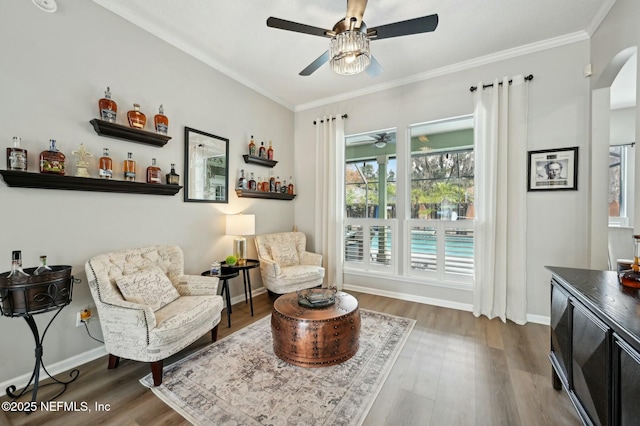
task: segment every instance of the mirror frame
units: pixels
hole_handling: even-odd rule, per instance
[[[184,138],[185,142],[184,173],[184,202],[228,203],[229,185],[229,139],[218,136],[192,128],[185,126]],[[198,170],[197,160],[203,160],[209,163],[218,162],[223,158],[224,160],[224,169],[223,173],[213,173],[212,176],[222,176],[224,173],[224,186],[221,186],[222,183],[220,178],[217,186],[221,187],[222,194],[216,198],[214,193],[214,199],[204,195],[209,191],[205,182],[209,179],[208,172],[221,167],[212,164],[206,164]],[[203,148],[203,154],[205,149],[220,154],[209,156],[202,154],[198,155],[197,148]],[[199,188],[194,185],[203,185]]]

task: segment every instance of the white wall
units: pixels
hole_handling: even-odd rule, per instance
[[[298,184],[301,189],[300,203],[296,204],[296,219],[301,231],[312,233],[315,214],[319,213],[315,207],[313,197],[315,160],[301,153],[313,151],[315,130],[312,122],[317,117],[327,114],[348,114],[344,133],[351,134],[386,128],[397,127],[399,135],[403,135],[407,125],[473,113],[470,87],[480,81],[489,82],[498,77],[532,73],[535,78],[529,85],[529,107],[528,150],[579,146],[579,163],[578,191],[545,192],[533,193],[527,195],[528,208],[527,243],[528,311],[531,316],[549,316],[549,287],[550,275],[543,266],[548,265],[575,267],[586,267],[588,260],[587,237],[588,221],[584,213],[588,205],[588,163],[585,156],[588,146],[589,80],[582,77],[582,70],[589,61],[589,41],[584,41],[463,71],[384,91],[303,111],[297,112],[295,117],[296,141],[296,170],[298,176],[303,169],[309,178]],[[470,291],[453,290],[421,283],[411,283],[372,276],[345,275],[345,284],[356,284],[377,290],[404,293],[420,300],[439,299],[449,301],[443,304],[470,304],[472,300]],[[527,165],[522,163],[522,172],[526,173]]]
[[[13,136],[20,136],[29,154],[30,171],[37,170],[37,155],[48,147],[48,139],[55,138],[71,164],[71,152],[82,143],[97,156],[107,146],[118,168],[127,151],[132,151],[140,169],[145,170],[154,156],[165,174],[174,161],[183,183],[184,126],[188,126],[230,139],[230,184],[234,186],[240,167],[265,176],[267,169],[244,164],[242,157],[252,133],[258,141],[273,139],[277,164],[276,173],[287,177],[293,173],[293,112],[245,87],[89,1],[68,1],[60,4],[56,14],[41,13],[29,0],[3,0],[0,4],[0,145],[9,147]],[[84,281],[75,286],[72,305],[65,307],[48,332],[44,344],[44,359],[48,365],[100,346],[74,325],[75,312],[92,303],[84,272],[84,264],[90,257],[103,252],[155,244],[177,244],[184,249],[187,273],[198,273],[207,269],[213,259],[221,259],[231,252],[232,237],[224,235],[224,214],[243,211],[256,214],[256,233],[290,230],[294,223],[294,201],[238,199],[232,190],[227,204],[184,203],[182,191],[175,197],[12,188],[0,182],[0,222],[4,224],[0,243],[0,259],[8,270],[12,249],[22,249],[25,267],[36,266],[40,254],[47,254],[50,264],[72,265],[74,276]],[[162,148],[99,137],[88,122],[97,116],[97,101],[103,94],[108,85],[119,108],[119,122],[124,123],[124,114],[137,101],[150,120],[161,102],[170,121],[169,135],[173,138]],[[23,319],[1,317],[0,324],[2,347],[0,354],[0,383],[33,369],[33,339]],[[41,327],[52,317],[51,313],[34,317]],[[232,296],[242,293],[240,281],[232,281]],[[256,269],[252,275],[254,288],[262,286]],[[97,322],[89,325],[96,336],[102,336]],[[249,256],[256,254],[251,238]],[[0,167],[5,168],[4,153]]]

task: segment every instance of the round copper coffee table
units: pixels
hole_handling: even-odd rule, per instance
[[[291,364],[303,367],[311,368],[322,367],[342,363],[350,358],[358,352],[361,320],[356,298],[344,292],[337,292],[335,304],[321,308],[309,308],[298,304],[298,296],[295,292],[281,296],[275,301],[271,321],[274,353],[281,359]]]

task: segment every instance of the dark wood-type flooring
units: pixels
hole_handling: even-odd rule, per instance
[[[383,425],[479,425],[504,426],[579,425],[579,420],[565,391],[555,391],[551,384],[551,366],[547,357],[549,349],[549,327],[536,324],[522,326],[484,318],[475,318],[471,313],[349,291],[359,299],[359,307],[416,319],[416,325],[364,422],[364,426]],[[79,367],[80,376],[59,399],[66,401],[87,402],[92,409],[95,403],[110,405],[110,412],[37,412],[30,414],[0,412],[0,425],[165,425],[186,425],[190,424],[165,404],[148,389],[139,383],[139,379],[150,372],[148,364],[123,360],[117,369],[107,371],[107,358],[103,357]],[[225,311],[219,327],[219,339],[271,313],[273,299],[265,293],[254,298],[255,317],[250,317],[248,305],[241,303],[234,305],[231,328],[227,328]],[[165,366],[208,344],[209,338],[203,337],[185,350],[165,361]],[[46,399],[46,392],[55,392],[55,386],[41,388],[37,399]],[[55,376],[65,380],[67,374]]]

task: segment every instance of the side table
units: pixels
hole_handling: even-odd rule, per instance
[[[242,271],[243,275],[243,280],[245,296],[245,303],[247,303],[247,294],[250,305],[251,316],[255,315],[254,314],[252,299],[252,293],[250,277],[250,273],[249,273],[251,269],[259,267],[260,263],[259,260],[253,259],[246,259],[246,263],[243,265],[227,265],[226,262],[222,262],[223,268],[226,269],[238,271]]]
[[[231,318],[232,308],[231,304],[229,288],[228,284],[228,280],[239,276],[239,272],[231,270],[227,267],[221,268],[221,273],[217,275],[212,275],[210,271],[205,271],[200,274],[203,276],[213,276],[218,277],[221,282],[222,280],[222,290],[221,295],[225,298],[227,311],[228,323],[228,327],[231,328]]]

